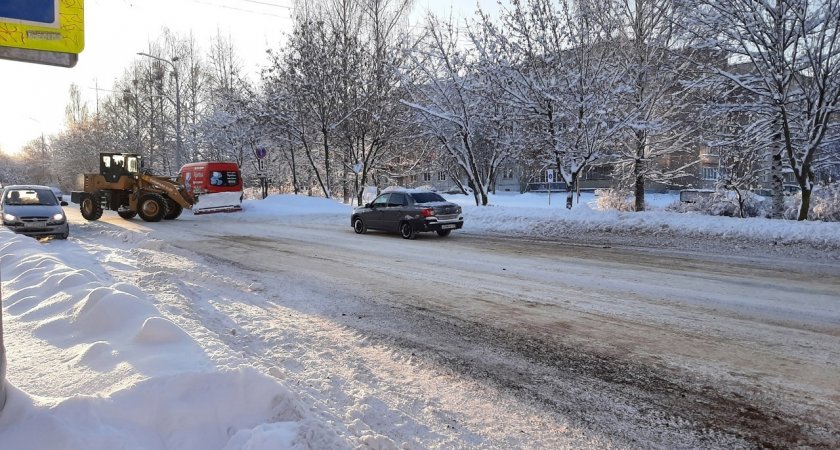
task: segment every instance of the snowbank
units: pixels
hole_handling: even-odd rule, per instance
[[[732,238],[759,241],[771,241],[784,244],[807,243],[820,247],[835,245],[840,241],[840,224],[810,221],[802,222],[756,218],[744,219],[659,211],[635,212],[597,211],[582,203],[571,210],[559,209],[541,209],[498,207],[480,207],[464,205],[465,227],[471,232],[484,232],[535,238],[571,238],[593,232],[612,233],[622,235],[648,235],[666,234],[687,238],[708,237]]]
[[[0,417],[0,447],[27,449],[103,449],[121,448],[233,449],[345,448],[331,427],[317,419],[282,383],[249,367],[219,371],[212,365],[197,342],[175,324],[163,318],[152,302],[134,285],[112,282],[92,256],[71,241],[38,241],[0,229],[0,267],[2,271],[4,319],[10,389],[7,403]],[[27,385],[37,386],[39,378],[70,392],[65,398],[46,398],[14,388],[15,380],[28,380]]]
[[[274,195],[262,200],[246,200],[242,206],[247,215],[256,217],[260,217],[284,215],[305,215],[346,214],[350,214],[352,208],[335,200],[319,197],[315,197],[288,195]]]

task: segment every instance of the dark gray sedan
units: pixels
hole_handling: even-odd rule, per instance
[[[34,237],[53,236],[59,239],[67,239],[69,232],[69,226],[62,207],[68,204],[57,199],[51,188],[44,186],[14,185],[3,188],[2,201],[0,201],[0,213],[3,225],[18,233]]]
[[[374,201],[354,210],[351,219],[351,224],[355,232],[360,234],[365,233],[368,229],[398,232],[406,239],[414,239],[419,232],[436,232],[440,237],[448,236],[452,230],[461,229],[464,221],[461,207],[445,200],[442,196],[433,192],[408,190],[396,190],[379,195]]]

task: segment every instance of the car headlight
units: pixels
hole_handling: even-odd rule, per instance
[[[65,219],[65,217],[63,213],[57,213],[53,216],[52,217],[52,221],[55,222],[63,222]]]
[[[3,220],[6,222],[17,222],[17,217],[13,215],[8,213],[4,213],[3,216]]]

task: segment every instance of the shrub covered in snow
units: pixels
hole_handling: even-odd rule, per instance
[[[740,192],[740,197],[736,191],[718,191],[709,196],[698,197],[696,201],[692,203],[677,203],[667,208],[668,211],[683,212],[695,212],[708,215],[734,217],[741,217],[743,207],[743,217],[766,217],[768,214],[768,209],[769,205],[765,198],[750,192]]]
[[[830,222],[840,222],[840,183],[834,183],[826,186],[819,185],[814,187],[811,195],[810,206],[808,217],[811,220],[816,220]],[[801,202],[801,192],[786,198],[785,207],[785,218],[794,220],[798,217],[799,209]]]
[[[626,190],[618,189],[599,189],[595,191],[597,209],[602,210],[634,211],[634,205],[633,196],[629,194]]]

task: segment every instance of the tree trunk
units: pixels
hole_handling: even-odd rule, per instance
[[[810,186],[802,187],[801,196],[801,202],[799,212],[797,219],[799,221],[803,221],[808,219],[808,215],[810,207],[810,201],[812,190]]]
[[[361,178],[357,177],[357,182],[356,193],[358,207],[363,205],[363,199],[364,189],[367,184],[368,174],[368,170],[366,164],[362,169]]]
[[[636,159],[634,167],[634,194],[635,198],[634,211],[645,211],[645,189],[644,164],[644,159]]]
[[[297,176],[297,168],[295,158],[294,149],[290,147],[291,165],[294,195],[298,195],[299,193],[298,183]]]
[[[325,124],[321,130],[323,141],[322,146],[324,158],[324,175],[322,179],[319,175],[319,181],[323,190],[325,197],[331,199],[332,197],[332,189],[331,156],[331,149],[329,143],[329,132]]]
[[[771,165],[771,188],[772,200],[771,219],[783,219],[785,207],[784,204],[784,179],[782,171],[782,166],[781,134],[777,134],[776,146],[773,150]]]
[[[571,174],[571,182],[567,183],[566,190],[567,188],[566,208],[571,210],[573,206],[574,191],[575,191],[577,183],[577,172]]]
[[[744,210],[744,199],[742,193],[740,189],[735,189],[735,191],[737,195],[739,211],[739,215],[740,219],[745,217]]]
[[[647,137],[645,131],[636,131],[635,136],[636,152],[633,169],[634,183],[634,211],[645,211],[645,158],[647,141]]]

